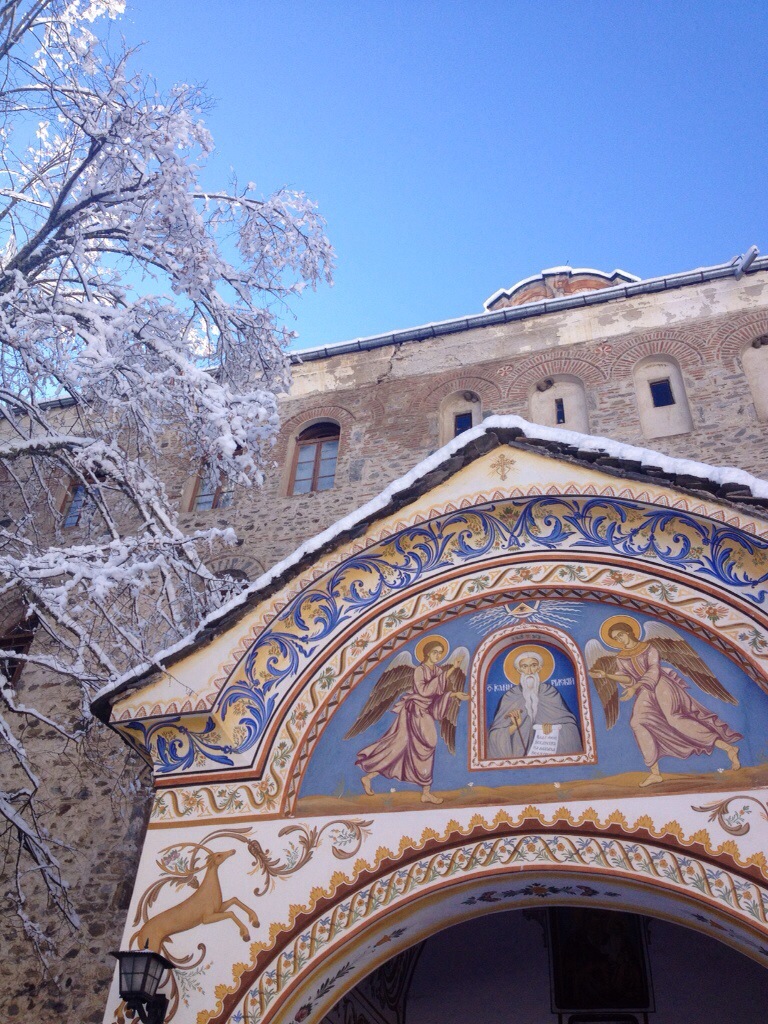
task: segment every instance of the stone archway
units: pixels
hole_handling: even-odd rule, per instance
[[[689,928],[652,916],[585,906],[551,906],[547,899],[538,906],[480,916],[442,931],[387,962],[347,993],[325,1018],[322,1024],[360,1024],[361,1019],[372,1024],[427,1024],[483,1020],[484,1024],[566,1024],[583,1018],[605,1019],[610,1009],[625,1024],[651,1024],[655,1021],[709,1024],[738,1020],[744,1024],[761,1024],[768,995],[768,970],[722,943]]]

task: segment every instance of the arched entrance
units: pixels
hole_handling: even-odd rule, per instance
[[[476,918],[437,934],[386,963],[347,994],[329,1013],[323,1024],[347,1024],[350,1020],[382,1024],[482,1021],[486,1024],[557,1024],[601,1020],[619,1021],[623,1024],[651,1024],[655,1021],[680,1024],[714,1024],[737,1020],[745,1024],[762,1024],[768,992],[768,971],[718,941],[660,918],[587,908],[541,906]]]
[[[655,839],[640,829],[631,835],[617,825],[603,830],[562,822],[553,829],[510,830],[500,823],[491,835],[478,828],[466,838],[426,836],[422,849],[403,850],[399,858],[385,858],[372,870],[362,863],[354,884],[337,883],[332,891],[316,892],[313,909],[296,915],[292,929],[278,937],[273,949],[260,956],[253,970],[241,973],[239,990],[224,997],[209,1021],[245,1020],[249,1023],[320,1021],[335,1003],[364,977],[398,953],[444,929],[487,914],[543,906],[597,907],[640,914],[676,923],[714,937],[764,965],[768,964],[768,891],[760,872],[721,853],[716,857],[697,843],[682,844],[669,834]]]

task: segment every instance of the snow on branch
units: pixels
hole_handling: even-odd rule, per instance
[[[330,279],[334,258],[322,218],[306,195],[289,189],[261,197],[252,183],[213,190],[202,188],[199,174],[214,145],[202,118],[209,102],[199,89],[183,84],[163,94],[151,79],[137,72],[134,52],[110,52],[98,37],[98,23],[123,13],[123,0],[8,0],[0,5],[0,491],[0,601],[34,615],[38,626],[33,644],[23,651],[3,643],[0,620],[0,709],[7,711],[0,733],[10,775],[0,812],[21,859],[14,905],[31,935],[22,884],[27,868],[43,880],[55,903],[71,921],[64,883],[35,810],[38,789],[46,785],[42,769],[20,741],[16,723],[37,717],[68,743],[87,730],[87,707],[95,692],[185,635],[220,602],[220,582],[205,563],[213,550],[234,540],[230,531],[183,532],[163,479],[172,463],[210,467],[234,484],[259,485],[278,429],[276,393],[289,386],[285,348],[292,335],[280,322],[289,302],[305,288]],[[27,696],[21,701],[7,666],[22,667],[80,695],[58,719]]]

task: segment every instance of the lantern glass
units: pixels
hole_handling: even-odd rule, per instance
[[[155,996],[164,971],[174,966],[166,958],[150,950],[113,953],[119,961],[119,985],[121,998],[126,1000],[131,999],[152,1000]]]

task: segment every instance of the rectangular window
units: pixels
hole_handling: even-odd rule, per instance
[[[77,525],[86,503],[87,495],[87,491],[85,485],[81,484],[76,484],[70,493],[71,495],[63,524],[65,528],[73,527]]]
[[[454,437],[472,428],[472,413],[470,412],[460,413],[454,415]]]
[[[228,508],[232,503],[234,488],[214,467],[208,466],[200,477],[192,511],[205,511],[217,508]]]
[[[320,491],[332,489],[334,485],[339,440],[335,438],[321,441],[319,448],[319,459],[317,463],[317,484],[316,489]]]
[[[556,424],[564,424],[565,422],[564,400],[561,398],[555,398]]]
[[[654,407],[662,407],[674,405],[675,401],[669,377],[658,380],[649,382],[652,399]]]
[[[316,452],[316,443],[309,443],[298,447],[294,484],[292,493],[297,494],[309,493],[312,489]]]

